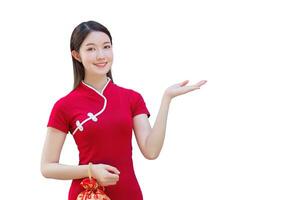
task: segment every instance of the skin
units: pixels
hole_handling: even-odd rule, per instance
[[[171,100],[176,97],[198,89],[208,81],[202,80],[193,85],[186,85],[190,81],[186,80],[185,81],[171,85],[170,87],[166,88],[163,94],[160,107],[153,127],[152,128],[146,114],[142,114],[136,115],[133,119],[133,127],[135,136],[140,150],[145,158],[151,160],[156,159],[159,155],[163,145],[165,136],[168,112]],[[79,52],[75,51],[71,52],[73,57],[80,62],[82,62],[85,69],[85,75],[84,82],[90,85],[99,91],[101,91],[107,82],[106,75],[111,68],[113,61],[113,52],[109,37],[104,32],[91,32],[85,39],[80,47]],[[66,136],[66,134],[54,128],[48,127],[41,160],[41,172],[44,177],[64,180],[85,178],[87,175],[88,165],[73,166],[60,164],[59,160],[61,152]],[[120,172],[116,167],[103,164],[93,164],[92,169],[91,167],[92,176],[97,179],[98,183],[103,186],[114,185],[118,183]],[[99,67],[94,64],[98,63],[102,63],[107,62],[106,67]]]

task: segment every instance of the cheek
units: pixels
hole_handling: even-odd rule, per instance
[[[86,62],[88,62],[93,59],[94,56],[93,53],[87,53],[83,55],[82,54],[82,59]]]
[[[113,60],[113,55],[112,51],[106,52],[106,55],[105,56],[111,60]]]

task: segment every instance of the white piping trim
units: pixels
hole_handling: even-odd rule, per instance
[[[107,82],[101,91],[102,92],[100,92],[91,86],[87,84],[82,80],[81,82],[86,86],[94,91],[99,95],[104,98],[104,105],[102,109],[97,113],[95,115],[92,113],[90,112],[86,114],[89,116],[89,117],[85,119],[85,120],[80,123],[79,119],[78,121],[77,119],[76,124],[77,128],[72,132],[73,137],[77,130],[83,131],[83,123],[84,125],[87,121],[91,120],[95,122],[98,120],[97,117],[98,116],[105,110],[107,102],[107,100],[105,96],[103,94],[104,91],[111,80],[108,76],[107,78]]]

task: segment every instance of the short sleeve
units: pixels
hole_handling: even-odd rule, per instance
[[[63,100],[64,99],[59,99],[54,105],[51,111],[49,119],[47,125],[47,127],[52,127],[57,129],[67,134],[68,134],[69,130],[69,124],[64,111]]]
[[[148,119],[151,116],[149,111],[143,98],[141,94],[135,91],[133,91],[132,96],[132,117],[136,116],[134,115],[143,114],[141,113],[147,114]]]

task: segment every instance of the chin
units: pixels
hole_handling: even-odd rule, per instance
[[[111,69],[105,69],[99,70],[100,69],[96,70],[95,69],[94,74],[102,75],[106,75],[110,70]]]

